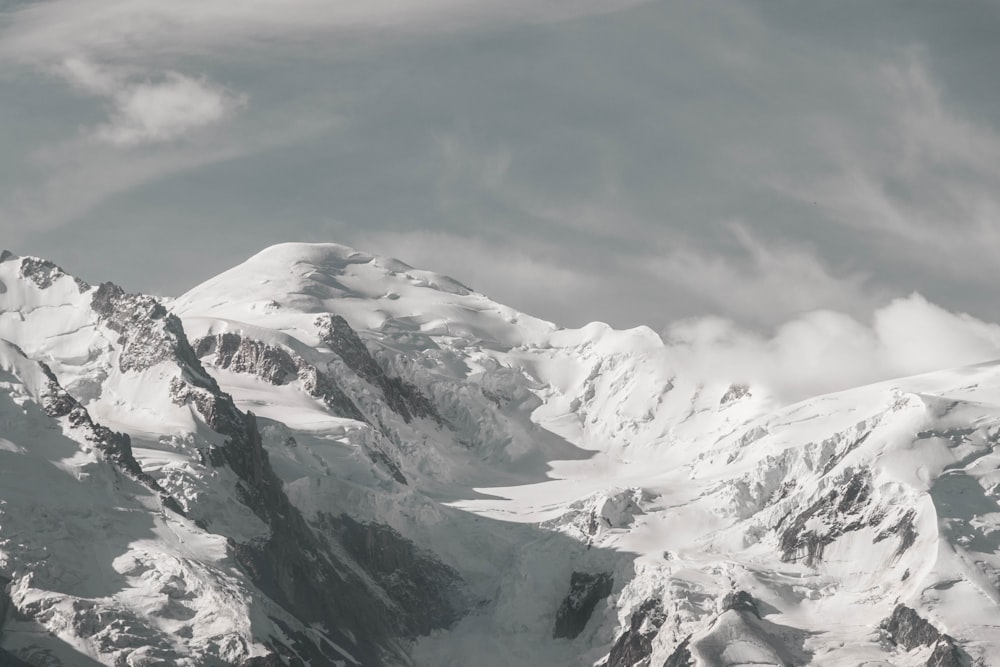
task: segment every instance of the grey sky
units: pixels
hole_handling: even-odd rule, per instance
[[[570,326],[599,318],[619,326],[646,323],[658,328],[680,318],[713,312],[756,327],[771,327],[813,309],[833,309],[864,319],[890,298],[918,291],[935,303],[993,321],[999,319],[995,285],[1000,281],[1000,13],[996,2],[654,2],[578,0],[264,1],[48,0],[24,3],[0,2],[0,246],[51,258],[84,277],[162,294],[178,293],[272,243],[289,240],[342,242],[452,275],[508,304]]]

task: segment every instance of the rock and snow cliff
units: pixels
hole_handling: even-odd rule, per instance
[[[0,270],[0,664],[63,665],[525,665],[690,666],[757,665],[1000,665],[1000,366],[991,364],[893,381],[781,406],[761,388],[701,381],[676,372],[661,338],[646,328],[618,332],[602,324],[565,330],[491,301],[455,280],[337,245],[277,245],[173,300],[130,294],[111,284],[91,286],[43,260],[2,255]]]

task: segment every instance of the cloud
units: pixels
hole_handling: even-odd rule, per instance
[[[1000,175],[995,167],[1000,161],[1000,135],[993,127],[965,116],[930,73],[924,55],[911,48],[895,58],[881,62],[857,82],[857,93],[872,100],[878,116],[867,124],[848,128],[836,119],[827,117],[814,122],[812,140],[818,151],[832,160],[833,170],[801,174],[790,171],[769,178],[780,195],[818,207],[829,222],[857,236],[859,246],[872,249],[878,258],[906,267],[907,274],[983,284],[1000,278],[994,259],[1000,238]]]
[[[35,149],[22,172],[31,175],[27,185],[14,189],[0,204],[0,234],[14,247],[30,244],[35,236],[48,234],[52,248],[59,249],[64,237],[50,232],[89,214],[95,209],[131,191],[138,191],[150,184],[178,174],[205,169],[212,165],[231,162],[255,154],[266,153],[289,144],[306,143],[331,132],[339,121],[333,114],[291,114],[285,109],[273,109],[259,115],[250,129],[226,126],[214,132],[200,133],[197,141],[183,140],[163,141],[145,146],[143,150],[125,150],[95,135],[99,130],[113,125],[109,122],[89,129],[83,136]],[[79,241],[94,244],[86,256],[93,257],[95,276],[108,265],[106,259],[114,254],[115,238],[83,236]],[[132,227],[143,228],[149,210],[138,210],[119,223]],[[171,205],[158,207],[170,226],[178,224],[176,208]],[[53,250],[40,247],[32,252],[47,256]],[[129,255],[141,254],[142,247],[125,249]],[[249,118],[231,124],[250,123]],[[185,237],[178,237],[182,245],[187,244]],[[163,247],[155,252],[162,257]]]
[[[0,21],[0,87],[18,130],[0,137],[0,222],[10,234],[72,221],[98,276],[121,230],[199,224],[250,249],[278,240],[342,240],[453,274],[511,305],[569,325],[600,318],[621,326],[646,323],[661,329],[669,320],[715,312],[749,326],[773,327],[823,308],[866,323],[880,303],[916,291],[945,306],[995,321],[1000,221],[996,89],[989,86],[988,62],[997,49],[990,23],[967,7],[945,15],[876,13],[860,22],[853,2],[826,8],[718,1],[649,3],[630,11],[571,21],[563,19],[635,4],[581,0],[402,0],[175,2],[147,0],[45,0],[7,6]],[[115,262],[118,279],[152,291],[174,290],[190,241],[180,234],[162,244],[141,244],[129,251],[164,267],[155,275],[140,262]],[[306,141],[275,146],[285,123],[336,116],[341,131],[316,132]],[[35,239],[38,254],[61,253],[64,234],[49,232]],[[205,256],[202,276],[224,269],[233,254]],[[346,222],[334,237],[313,237],[317,225],[332,218]],[[82,96],[37,73],[78,65],[58,75]],[[252,109],[238,106],[242,90],[252,95]]]
[[[770,336],[747,330],[724,318],[702,318],[685,320],[672,325],[663,333],[673,362],[679,370],[703,379],[763,386],[786,402],[888,379],[1000,359],[1000,325],[985,322],[965,314],[948,312],[917,294],[896,299],[875,311],[869,322],[865,323],[845,314],[827,310],[811,312],[777,327]]]
[[[230,2],[204,2],[197,0],[49,0],[10,11],[9,27],[0,33],[0,56],[15,61],[45,61],[72,53],[84,53],[92,56],[148,58],[153,55],[203,53],[234,46],[252,46],[290,38],[292,42],[333,35],[433,33],[490,23],[544,23],[612,12],[642,3],[646,0],[402,0],[346,0],[332,3],[324,0],[234,0]],[[333,43],[326,39],[319,44],[328,47]]]
[[[168,71],[156,79],[145,78],[137,81],[118,71],[97,66],[85,60],[70,58],[63,63],[60,72],[77,90],[106,99],[111,107],[110,120],[95,128],[91,134],[95,139],[120,147],[166,142],[178,139],[195,130],[218,123],[230,116],[246,104],[246,96],[236,94],[203,78],[195,79],[173,71]]]

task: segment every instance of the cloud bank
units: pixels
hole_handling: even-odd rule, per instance
[[[769,336],[750,331],[724,318],[702,318],[683,320],[672,325],[662,334],[670,349],[673,362],[679,370],[701,378],[766,387],[780,399],[787,402],[884,380],[1000,359],[1000,325],[986,322],[965,314],[950,312],[928,301],[917,293],[908,297],[896,299],[874,311],[870,321],[863,322],[845,314],[827,310],[811,312],[781,325]]]

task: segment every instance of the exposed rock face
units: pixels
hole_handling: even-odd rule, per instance
[[[824,476],[829,473],[850,453],[860,447],[870,436],[872,431],[871,427],[865,429],[863,424],[859,424],[856,428],[861,430],[860,434],[853,438],[846,446],[840,447],[836,453],[827,461],[823,469]]]
[[[336,315],[323,316],[317,320],[322,342],[341,358],[347,366],[359,376],[381,390],[390,408],[408,422],[415,418],[427,417],[442,422],[441,418],[433,404],[416,386],[397,377],[389,377],[368,350],[364,343],[343,317]]]
[[[750,387],[744,384],[735,384],[730,386],[720,400],[720,405],[725,405],[750,395]]]
[[[385,604],[363,580],[352,572],[352,567],[324,549],[298,510],[291,504],[269,462],[253,415],[239,413],[227,395],[216,396],[208,418],[210,427],[229,438],[222,450],[223,458],[242,480],[243,501],[272,529],[270,537],[241,544],[231,543],[236,559],[260,589],[305,624],[319,624],[329,629],[330,636],[339,645],[349,647],[353,655],[365,665],[378,665],[382,663],[381,647],[387,645],[389,638],[399,634],[399,624]]]
[[[252,374],[273,385],[282,385],[296,379],[300,380],[304,389],[311,395],[323,401],[335,415],[368,423],[367,418],[330,375],[320,370],[297,355],[286,350],[234,333],[229,332],[199,339],[193,345],[197,358],[204,359],[212,354],[211,364],[216,367],[240,373]],[[408,483],[397,462],[385,452],[375,447],[366,447],[365,450],[371,460],[384,469],[400,484]],[[182,385],[177,385],[178,395],[197,399]]]
[[[683,640],[665,662],[663,667],[694,667],[694,663],[689,648],[691,637],[689,636]]]
[[[21,277],[26,278],[41,289],[47,289],[58,279],[69,276],[60,267],[50,261],[32,257],[24,257],[21,262],[20,273]],[[73,278],[81,294],[90,288],[86,282],[73,276]],[[3,259],[10,257],[9,253],[5,252]]]
[[[867,500],[870,492],[866,479],[860,474],[852,478],[842,496],[836,489],[832,490],[794,518],[792,522],[781,534],[780,545],[783,561],[803,560],[806,565],[814,566],[822,559],[824,548],[843,534],[863,528],[867,523],[859,517],[852,516],[845,522],[845,515],[863,507],[863,503]],[[825,531],[805,528],[814,517],[825,519]]]
[[[825,547],[844,534],[870,526],[877,527],[887,520],[887,511],[871,502],[871,480],[866,472],[855,472],[842,487],[832,489],[793,519],[781,533],[780,539],[781,559],[787,562],[800,560],[810,567],[814,567],[822,560]],[[901,517],[892,525],[882,530],[872,541],[878,542],[891,535],[898,535],[900,543],[897,549],[897,555],[913,544],[917,535],[912,523],[915,515],[911,512]],[[778,523],[779,529],[787,518]],[[810,525],[821,527],[806,528]]]
[[[198,339],[194,343],[195,352],[200,359],[210,353],[215,354],[214,365],[234,372],[253,374],[273,385],[281,385],[287,383],[289,379],[297,376],[298,365],[288,352],[245,337],[234,333],[223,333],[218,335]]]
[[[249,658],[241,663],[238,667],[285,667],[286,663],[277,655],[273,653],[266,656]]]
[[[575,638],[583,631],[593,612],[598,603],[609,595],[613,588],[613,579],[611,573],[595,573],[573,572],[570,581],[570,591],[562,603],[557,613],[556,622],[553,634],[553,638]]]
[[[898,536],[899,542],[896,552],[897,555],[901,555],[914,544],[918,535],[915,528],[914,523],[916,516],[916,510],[910,509],[903,514],[895,523],[879,532],[873,540],[877,543],[891,536]]]
[[[239,334],[229,332],[212,336],[204,337],[194,342],[196,356],[201,359],[213,354],[213,366],[239,373],[252,374],[273,385],[283,385],[295,379],[301,380],[305,389],[313,396],[322,400],[336,415],[361,421],[367,421],[363,414],[332,378],[298,356],[284,349],[266,344]]]
[[[914,609],[899,603],[890,616],[880,624],[880,628],[891,643],[907,651],[920,647],[934,646],[933,653],[926,663],[927,667],[963,667],[960,652],[953,638],[941,632],[928,621],[920,616]]]
[[[616,641],[602,667],[643,667],[647,665],[652,649],[652,642],[659,630],[667,619],[659,599],[650,599],[643,603],[631,616],[629,627]],[[676,667],[685,663],[677,663]]]
[[[147,295],[128,294],[112,283],[102,283],[93,294],[91,305],[103,324],[120,335],[118,342],[121,347],[119,358],[119,366],[122,371],[142,371],[168,360],[177,360],[187,375],[185,379],[193,384],[207,388],[217,387],[216,383],[205,373],[184,333],[180,320],[172,314],[156,299]]]
[[[965,667],[965,664],[961,657],[959,649],[951,638],[946,635],[937,641],[933,651],[926,664],[926,667]]]
[[[313,396],[320,399],[337,415],[361,421],[368,421],[366,417],[351,399],[344,392],[331,376],[313,366],[303,363],[298,367],[298,375],[307,391]]]
[[[740,590],[727,594],[723,600],[723,611],[732,610],[740,612],[753,614],[759,620],[761,616],[755,601],[751,595],[745,591]]]
[[[895,645],[899,646],[908,651],[921,646],[929,646],[933,644],[940,638],[941,634],[931,623],[924,619],[913,609],[904,605],[900,604],[894,610],[891,616],[886,619],[880,624],[880,628],[885,631],[889,640]]]
[[[466,613],[468,606],[459,574],[427,552],[420,549],[389,526],[378,524],[358,522],[343,513],[339,518],[321,514],[321,520],[348,552],[388,595],[398,607],[397,613],[408,636],[426,635],[433,630],[450,627]]]

